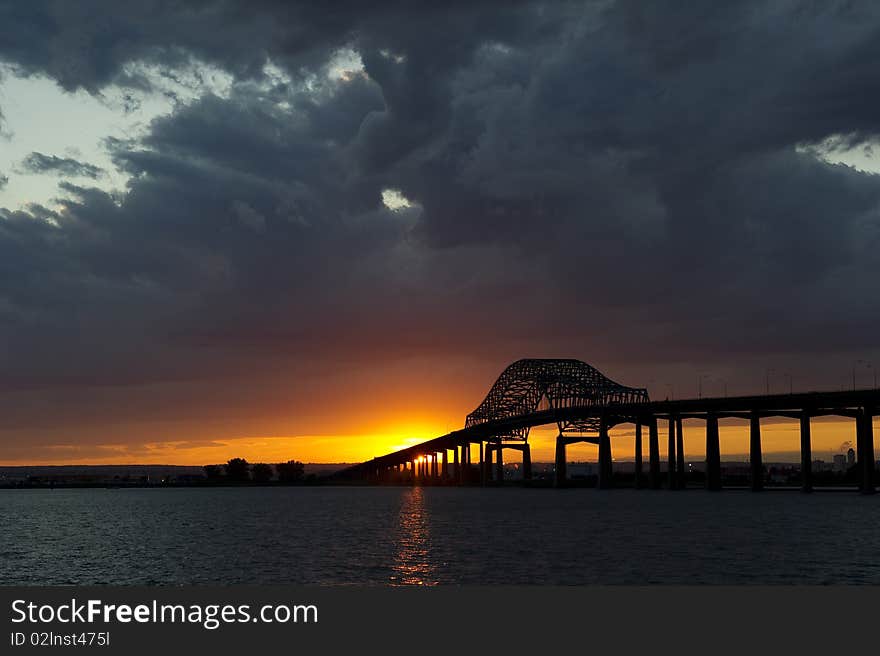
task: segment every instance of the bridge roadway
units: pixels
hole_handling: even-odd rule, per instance
[[[412,483],[485,484],[494,481],[503,481],[503,448],[522,451],[524,480],[531,479],[530,447],[527,440],[510,439],[515,430],[556,423],[561,429],[556,441],[555,484],[563,487],[566,482],[566,445],[577,442],[587,442],[599,445],[598,487],[605,488],[612,486],[612,462],[609,429],[617,424],[630,423],[635,425],[635,483],[638,488],[643,484],[642,428],[647,427],[649,447],[647,483],[650,488],[662,488],[658,420],[665,421],[668,429],[666,487],[674,490],[684,486],[683,419],[703,419],[706,423],[706,487],[711,490],[721,489],[721,476],[718,419],[739,418],[750,420],[750,487],[756,491],[763,488],[764,478],[761,448],[760,419],[779,416],[798,419],[800,423],[801,479],[803,491],[812,491],[812,467],[810,421],[812,417],[833,415],[854,418],[856,427],[860,491],[867,494],[875,491],[876,480],[872,420],[880,407],[880,389],[655,401],[597,406],[579,406],[547,409],[473,425],[342,470],[332,476],[331,480],[382,483]],[[599,419],[599,430],[593,435],[565,433],[565,425],[587,418]],[[479,456],[474,464],[471,459],[471,445],[479,445]]]

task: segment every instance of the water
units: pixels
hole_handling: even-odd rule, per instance
[[[436,488],[296,487],[288,488],[230,488],[1,490],[0,495],[0,584],[204,584],[213,583],[392,584],[811,583],[880,583],[880,495],[868,498],[851,493],[726,492],[668,491]]]

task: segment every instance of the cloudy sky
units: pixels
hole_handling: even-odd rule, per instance
[[[132,2],[0,1],[0,462],[204,462],[243,454],[253,459],[357,460],[461,424],[506,364],[520,357],[576,357],[625,384],[648,387],[654,397],[819,389],[872,385],[880,361],[878,285],[880,232],[880,5],[870,2],[585,2],[326,3],[139,0]],[[850,437],[847,426],[826,430],[828,450]]]

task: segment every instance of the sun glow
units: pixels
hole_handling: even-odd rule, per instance
[[[315,463],[357,463],[416,445],[460,427],[457,423],[448,425],[444,421],[426,420],[390,422],[388,430],[374,424],[368,432],[354,433],[218,437],[205,434],[187,439],[92,443],[81,441],[42,445],[37,449],[24,445],[19,449],[7,448],[0,465],[101,464],[156,464],[201,465],[224,462],[234,457],[241,457],[251,462],[284,462],[291,459]],[[812,421],[812,457],[829,462],[834,454],[843,453],[855,439],[854,421],[836,418],[817,418]],[[799,462],[799,427],[795,420],[764,420],[762,424],[762,448],[766,462]],[[749,429],[746,421],[726,420],[720,426],[722,461],[744,461],[748,459]],[[554,425],[533,428],[529,437],[533,462],[554,462],[557,430]],[[699,461],[705,458],[705,423],[688,419],[684,424],[684,446],[686,461]],[[634,457],[634,427],[628,423],[612,428],[612,457],[617,462],[631,462]],[[597,446],[578,442],[569,446],[567,452],[569,461],[597,461]],[[661,458],[665,456],[667,434],[665,423],[660,421]],[[880,453],[880,417],[874,421],[875,449]],[[521,456],[514,451],[504,451],[505,462],[517,462]],[[648,457],[648,434],[643,430],[643,458]]]

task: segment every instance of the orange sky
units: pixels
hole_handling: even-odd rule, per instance
[[[223,381],[215,386],[201,380],[157,385],[95,388],[75,387],[56,392],[39,389],[6,393],[7,410],[0,425],[0,465],[51,464],[166,464],[199,465],[222,462],[241,456],[252,462],[277,462],[295,459],[307,462],[359,462],[463,427],[465,416],[477,406],[500,372],[500,364],[514,357],[500,358],[412,358],[378,368],[354,363],[333,372],[294,372],[282,367],[258,377],[252,374],[246,385],[229,385]],[[852,419],[818,418],[813,420],[813,451],[816,458],[830,459],[846,441],[856,441]],[[768,457],[798,461],[799,442],[797,421],[786,419],[762,421],[764,450]],[[721,446],[724,459],[743,457],[748,451],[748,423],[742,419],[721,421]],[[530,440],[534,462],[554,460],[554,427],[533,429]],[[685,456],[699,458],[704,456],[704,422],[685,420]],[[612,431],[614,459],[632,460],[634,427],[625,424]],[[599,361],[598,366],[625,385],[653,377],[610,361]],[[596,460],[596,447],[589,445],[571,445],[568,452],[571,460]],[[660,424],[661,450],[665,450],[665,425]],[[666,389],[650,390],[653,397],[662,398]],[[510,450],[504,457],[516,460],[520,455]],[[755,390],[731,388],[731,394]]]
[[[119,464],[142,463],[196,465],[225,461],[232,457],[243,457],[252,462],[276,462],[294,459],[310,462],[355,462],[365,460],[434,437],[458,426],[438,418],[425,418],[410,420],[388,418],[388,430],[346,434],[279,436],[251,436],[134,442],[113,442],[48,445],[39,449],[23,448],[18,452],[9,449],[0,464]],[[855,443],[855,429],[852,419],[818,418],[812,421],[813,458],[830,460],[832,454],[845,452],[847,441]],[[798,424],[794,420],[763,420],[762,439],[765,458],[797,461],[799,441]],[[746,421],[726,420],[721,423],[721,446],[723,459],[745,459],[748,452],[748,425]],[[530,439],[534,461],[553,461],[555,427],[541,427],[533,430]],[[704,423],[696,420],[685,421],[685,452],[687,458],[701,459],[704,455]],[[634,443],[632,426],[624,425],[612,430],[612,449],[615,460],[632,460]],[[569,460],[596,460],[596,446],[577,444],[568,447]],[[660,422],[661,457],[665,457],[667,428]],[[517,461],[520,455],[510,450],[504,457]],[[880,422],[875,419],[875,446],[880,432]],[[647,458],[647,431],[643,447]]]

